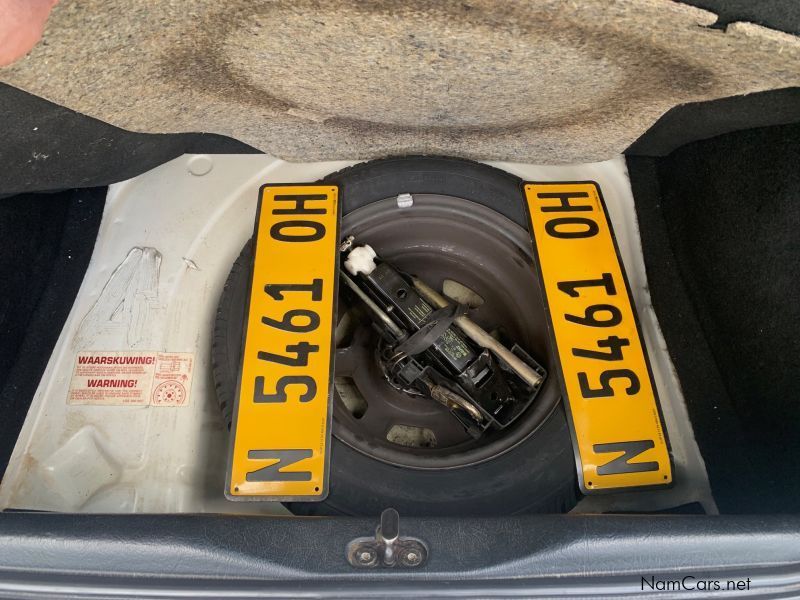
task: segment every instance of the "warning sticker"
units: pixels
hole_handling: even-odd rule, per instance
[[[119,352],[91,351],[78,353],[68,395],[68,404],[96,405],[175,406],[188,406],[194,358],[193,353]]]

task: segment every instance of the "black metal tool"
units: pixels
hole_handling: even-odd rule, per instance
[[[466,307],[455,303],[441,308],[434,307],[417,292],[412,278],[379,258],[369,246],[352,247],[353,239],[347,239],[342,247],[344,267],[341,271],[346,284],[367,307],[375,328],[380,333],[379,358],[387,380],[396,388],[414,394],[427,396],[445,405],[475,438],[491,427],[502,429],[512,423],[535,398],[545,374],[544,369],[516,345],[509,352],[539,375],[538,384],[532,385],[501,357],[477,344],[459,329],[456,321],[466,313]]]

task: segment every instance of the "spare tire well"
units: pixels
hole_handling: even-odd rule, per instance
[[[547,383],[551,388],[527,412],[538,411],[528,423],[528,429],[516,431],[513,443],[470,457],[464,451],[448,452],[447,444],[439,447],[435,432],[416,423],[395,422],[385,426],[383,450],[376,443],[364,443],[364,431],[350,432],[341,422],[347,416],[355,421],[369,413],[369,397],[360,399],[367,404],[348,411],[337,393],[331,449],[330,495],[323,503],[294,503],[288,506],[296,514],[335,514],[376,515],[390,505],[404,514],[433,515],[469,515],[567,511],[576,503],[575,465],[569,431],[554,375]],[[513,256],[495,258],[500,288],[504,276],[521,278],[515,291],[505,295],[520,296],[519,285],[524,285],[524,272],[532,267],[519,179],[492,167],[459,159],[410,157],[363,163],[326,177],[325,181],[340,185],[343,207],[342,236],[352,227],[357,235],[366,234],[385,204],[403,193],[422,197],[410,211],[425,211],[441,219],[436,210],[450,211],[449,216],[473,212],[485,221],[498,221],[496,226],[473,231],[464,225],[461,244],[481,248],[476,236],[486,236],[490,255],[514,247]],[[241,345],[251,254],[249,241],[231,270],[218,309],[212,352],[214,380],[224,418],[230,424]],[[546,363],[551,361],[543,318],[533,329],[524,325],[543,311],[538,285],[530,274],[531,290],[523,289],[532,309],[505,311],[523,314],[510,320],[510,329],[527,330],[528,344],[536,344],[536,357]],[[392,235],[377,234],[387,241],[393,236],[395,247],[402,248],[403,231],[414,231],[401,221],[389,225]],[[483,310],[500,304],[494,285],[485,290],[475,290],[483,301]],[[470,258],[453,255],[435,259],[449,261],[451,271]],[[430,236],[444,238],[459,226],[434,227]],[[420,256],[416,264],[431,263],[431,255]],[[438,452],[439,462],[423,455]],[[341,381],[349,376],[336,370]],[[401,219],[413,212],[392,215]],[[414,429],[397,429],[396,424]],[[413,265],[415,257],[405,257]]]

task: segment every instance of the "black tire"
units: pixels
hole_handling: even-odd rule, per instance
[[[322,503],[293,503],[287,506],[296,514],[338,514],[375,516],[390,506],[407,515],[503,515],[521,513],[559,513],[569,511],[577,502],[577,484],[572,443],[563,407],[560,403],[544,423],[519,444],[503,454],[483,463],[457,468],[437,470],[423,470],[394,466],[367,456],[333,437],[331,448],[330,494]],[[372,202],[404,193],[443,194],[462,198],[488,206],[527,229],[526,219],[520,195],[520,180],[505,172],[475,162],[446,158],[409,157],[380,160],[357,165],[329,176],[326,180],[340,185],[343,215]],[[241,348],[249,269],[252,258],[251,245],[249,241],[230,272],[218,309],[212,348],[212,365],[218,399],[226,422],[230,424]]]

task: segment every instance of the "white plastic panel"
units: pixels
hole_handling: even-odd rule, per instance
[[[0,489],[0,507],[72,512],[144,513],[205,512],[286,514],[281,504],[226,502],[222,493],[227,451],[227,433],[219,414],[210,370],[210,343],[217,304],[231,265],[252,233],[259,186],[265,183],[314,181],[353,162],[289,163],[263,155],[185,155],[128,181],[111,186],[94,252],[82,285],[36,393]],[[716,511],[682,397],[649,297],[631,192],[623,158],[601,163],[560,167],[499,163],[493,165],[530,180],[594,180],[601,186],[612,220],[639,313],[674,454],[676,483],[672,490],[597,496],[583,500],[576,510],[583,512],[615,510],[655,510],[698,500],[712,513]],[[189,399],[182,406],[119,406],[67,404],[67,399],[76,357],[82,351],[191,353],[195,356]]]

